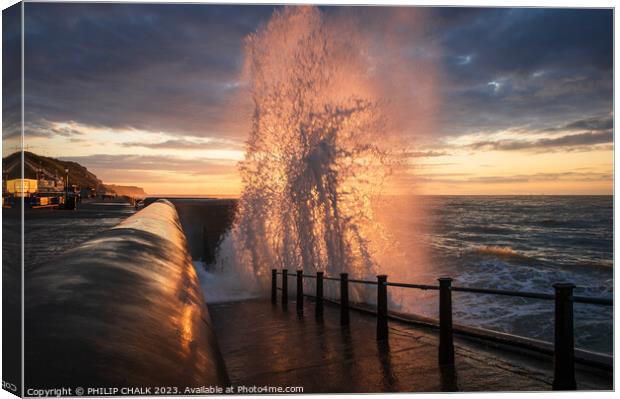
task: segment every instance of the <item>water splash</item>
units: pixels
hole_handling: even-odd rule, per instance
[[[405,147],[394,128],[397,124],[389,116],[390,103],[377,88],[377,58],[370,53],[371,44],[356,28],[354,23],[343,23],[343,19],[330,19],[314,7],[288,7],[275,12],[269,23],[247,38],[245,74],[253,103],[252,125],[244,160],[240,165],[243,187],[235,223],[220,247],[218,258],[224,270],[246,275],[253,284],[263,285],[267,281],[273,268],[302,269],[308,274],[322,269],[330,276],[347,271],[352,278],[373,278],[382,267],[379,260],[395,241],[377,220],[375,210],[387,179],[402,166]]]

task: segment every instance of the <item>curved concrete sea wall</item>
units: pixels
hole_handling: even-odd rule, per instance
[[[175,207],[167,200],[159,200],[97,237],[67,252],[57,261],[29,272],[26,278],[25,329],[25,388],[76,387],[176,387],[182,391],[187,387],[222,385],[228,382],[209,316]]]
[[[233,199],[199,198],[167,198],[176,208],[185,234],[189,250],[194,260],[201,260],[208,264],[213,263],[215,259],[217,247],[222,237],[232,224],[236,210],[237,200]],[[148,204],[158,200],[154,197],[145,199],[145,203]]]

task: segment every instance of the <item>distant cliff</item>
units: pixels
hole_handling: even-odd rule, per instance
[[[107,189],[114,192],[119,195],[124,195],[133,197],[137,197],[141,198],[146,197],[147,193],[145,192],[143,188],[135,186],[125,186],[109,184],[105,184]]]
[[[69,178],[70,184],[74,184],[81,188],[93,188],[99,192],[108,192],[112,191],[120,195],[128,195],[138,197],[143,197],[147,195],[141,187],[105,184],[94,174],[85,167],[76,162],[60,160],[55,158],[43,156],[28,151],[24,151],[24,178],[33,179],[40,177],[54,180],[59,179],[63,181],[66,177],[66,168],[69,172]],[[21,169],[20,165],[21,153],[17,152],[3,158],[2,162],[3,178],[10,179],[19,178]]]

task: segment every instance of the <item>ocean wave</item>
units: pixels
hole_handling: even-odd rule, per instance
[[[534,221],[534,225],[539,225],[545,227],[557,227],[577,229],[584,229],[591,228],[592,223],[591,222],[575,220],[564,220],[548,219],[544,219],[539,221]]]
[[[463,226],[462,231],[474,233],[484,234],[503,235],[510,235],[515,233],[517,229],[510,228],[493,226],[483,225],[468,225],[464,227]],[[446,230],[453,228],[448,225],[446,225]]]
[[[518,252],[514,249],[508,246],[480,246],[474,248],[469,251],[473,253],[481,255],[492,256],[504,259],[508,258],[521,259],[530,259],[530,257]]]
[[[613,259],[578,259],[577,261],[572,263],[571,266],[574,268],[584,268],[588,269],[589,268],[610,269],[614,269],[614,263]]]

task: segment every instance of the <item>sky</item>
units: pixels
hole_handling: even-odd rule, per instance
[[[240,88],[244,54],[244,38],[270,19],[274,6],[244,6],[161,4],[69,4],[25,3],[25,133],[26,150],[81,163],[107,183],[142,186],[149,194],[238,194],[242,186],[236,164],[244,158],[244,144],[250,129],[251,102]],[[611,9],[417,8],[414,29],[399,32],[398,51],[410,58],[423,57],[433,65],[434,122],[414,137],[409,170],[400,191],[427,194],[612,194],[613,184],[613,15]],[[381,34],[382,24],[375,23],[396,10],[383,8],[321,7],[324,14],[358,14],[369,36]],[[10,144],[19,134],[19,123],[11,117],[16,102],[4,100],[3,156],[15,150]],[[12,51],[15,37],[4,33],[5,51]],[[7,84],[16,70],[4,67],[3,80]]]

